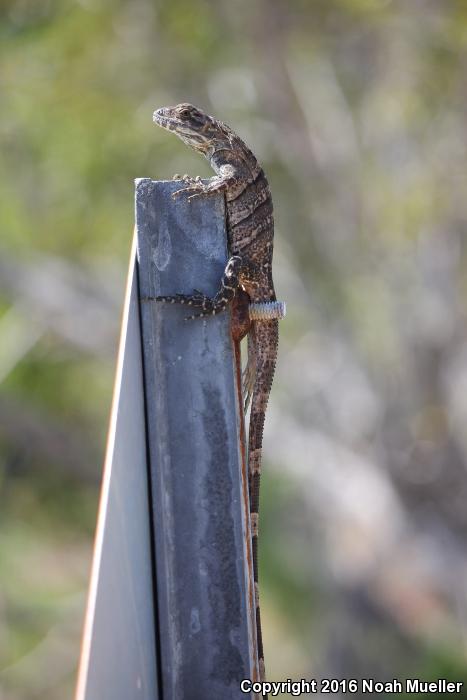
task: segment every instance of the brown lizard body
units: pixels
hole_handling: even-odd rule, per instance
[[[186,304],[200,310],[188,319],[217,314],[225,309],[240,289],[247,293],[251,302],[261,306],[264,301],[273,309],[276,299],[272,276],[273,236],[274,232],[273,209],[269,185],[264,173],[250,149],[227,125],[205,114],[190,104],[181,104],[174,107],[161,108],[154,113],[154,121],[160,126],[173,132],[187,144],[207,158],[216,174],[207,184],[196,178],[183,177],[184,186],[173,195],[184,193],[190,198],[223,191],[226,203],[229,258],[217,294],[211,299],[195,289],[192,295],[177,294],[173,296],[156,297],[157,301]],[[251,399],[248,445],[249,492],[255,590],[257,639],[260,674],[264,679],[264,664],[258,593],[258,516],[263,430],[267,405],[274,375],[278,346],[278,314],[267,317],[261,315],[252,321],[248,331],[248,361],[244,376],[245,404]]]

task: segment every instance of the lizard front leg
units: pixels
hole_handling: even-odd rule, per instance
[[[227,262],[221,281],[220,287],[214,297],[209,297],[196,289],[192,295],[179,294],[164,296],[146,297],[142,300],[148,301],[153,300],[157,302],[188,305],[196,308],[201,309],[201,313],[193,314],[184,319],[189,320],[216,314],[224,310],[234,297],[239,285],[239,276],[242,264],[242,260],[240,256],[234,255]]]
[[[220,192],[224,193],[235,186],[239,182],[234,170],[229,164],[221,168],[219,175],[210,179],[209,183],[203,183],[199,176],[194,179],[185,177],[181,178],[189,185],[171,193],[174,199],[183,194],[188,194],[188,201],[199,196],[206,196]]]

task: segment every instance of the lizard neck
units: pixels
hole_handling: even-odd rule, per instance
[[[211,166],[216,174],[223,176],[228,171],[240,180],[249,180],[253,178],[258,174],[260,167],[255,156],[239,137],[232,135],[231,142],[224,141],[214,146],[206,156]]]

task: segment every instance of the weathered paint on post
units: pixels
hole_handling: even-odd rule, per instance
[[[76,700],[160,700],[155,642],[152,554],[148,484],[147,452],[140,319],[136,273],[136,246],[133,244],[122,323],[122,327],[97,527],[95,546],[80,660]]]
[[[227,312],[204,320],[184,321],[192,308],[141,301],[147,421],[151,475],[162,693],[164,700],[238,699],[247,697],[240,690],[241,679],[256,677],[251,609],[251,590],[247,554],[248,531],[241,471],[240,428],[233,347]],[[175,200],[170,195],[183,185],[179,182],[157,182],[145,179],[136,182],[136,210],[140,297],[190,292],[197,287],[210,296],[216,292],[227,256],[224,205],[222,195],[188,201],[183,195]]]

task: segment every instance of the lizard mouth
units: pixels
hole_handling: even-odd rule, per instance
[[[168,116],[166,108],[159,108],[153,112],[153,121],[159,126],[166,129],[171,130],[175,130],[176,126],[178,120],[172,118]]]

